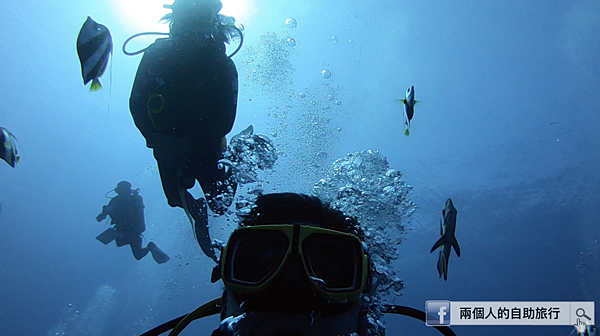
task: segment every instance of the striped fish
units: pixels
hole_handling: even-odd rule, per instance
[[[84,85],[91,81],[90,91],[93,92],[102,88],[99,79],[105,72],[113,47],[111,35],[107,27],[96,22],[88,16],[79,33],[77,40],[77,51],[81,65],[82,74]]]
[[[404,135],[409,137],[410,131],[410,123],[414,115],[414,105],[418,102],[415,98],[415,93],[414,86],[410,86],[406,91],[405,95],[405,99],[400,100],[404,105],[404,122],[405,128]]]
[[[16,138],[10,131],[3,127],[0,127],[0,158],[7,162],[10,166],[14,168],[19,163],[20,158],[17,154],[17,148],[15,142]]]

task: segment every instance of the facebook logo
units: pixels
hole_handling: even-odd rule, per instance
[[[426,326],[445,326],[450,325],[450,301],[427,301],[425,309],[426,313]]]

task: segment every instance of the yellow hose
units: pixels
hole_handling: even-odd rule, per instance
[[[183,318],[173,329],[169,334],[169,336],[176,336],[180,334],[191,322],[197,319],[216,314],[220,312],[221,306],[221,298],[217,298],[199,307]]]

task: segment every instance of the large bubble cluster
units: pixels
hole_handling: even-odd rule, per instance
[[[238,183],[238,190],[235,196],[235,210],[230,212],[230,214],[235,214],[238,219],[250,213],[257,196],[263,193],[264,171],[273,169],[278,157],[273,143],[266,135],[249,133],[244,135],[236,136],[236,140],[232,140],[224,154],[224,157],[219,164],[232,169],[233,180]],[[222,244],[217,243],[217,248],[222,249]]]
[[[411,188],[402,178],[401,172],[390,168],[386,157],[376,151],[367,150],[349,154],[335,161],[329,168],[326,178],[322,179],[314,185],[314,193],[323,200],[330,202],[333,207],[339,209],[347,215],[357,218],[363,232],[375,270],[372,294],[367,299],[370,313],[369,322],[374,330],[382,329],[379,319],[382,314],[381,309],[387,295],[393,294],[398,295],[403,286],[403,282],[396,276],[395,269],[390,265],[398,256],[397,246],[401,241],[405,228],[402,223],[402,219],[411,215],[416,209],[415,204],[408,198]]]
[[[260,181],[258,170],[272,169],[278,157],[274,146],[272,142],[267,136],[260,134],[248,134],[240,137],[230,143],[227,150],[224,154],[224,158],[220,162],[221,165],[232,167],[233,173],[234,181],[240,184],[246,184]]]

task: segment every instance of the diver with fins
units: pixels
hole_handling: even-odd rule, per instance
[[[113,191],[118,195],[110,199],[109,205],[103,206],[102,212],[95,218],[99,222],[103,221],[107,216],[111,216],[111,224],[115,227],[110,227],[95,238],[106,245],[115,240],[118,247],[129,245],[136,260],[140,260],[150,252],[157,263],[162,265],[171,259],[153,242],[149,242],[146,247],[142,248],[142,234],[145,230],[144,206],[142,197],[139,194],[139,189],[133,190],[130,182],[121,180]]]
[[[144,53],[134,80],[130,98],[130,111],[136,126],[145,138],[147,146],[152,149],[157,163],[164,192],[170,206],[183,208],[190,221],[201,249],[207,256],[217,262],[208,228],[208,207],[217,215],[224,214],[233,201],[237,186],[232,174],[232,167],[225,162],[221,162],[226,145],[225,137],[232,129],[236,115],[238,91],[238,73],[235,65],[226,52],[225,44],[234,38],[243,38],[242,31],[236,27],[234,18],[218,14],[222,7],[220,0],[176,0],[173,4],[163,6],[173,11],[162,18],[170,22],[170,31],[167,38],[160,38],[148,47],[137,52],[129,53],[125,51],[126,43],[134,37],[151,33],[137,34],[128,39],[122,48],[127,55]],[[196,200],[189,191],[195,184],[197,180],[204,194]]]

